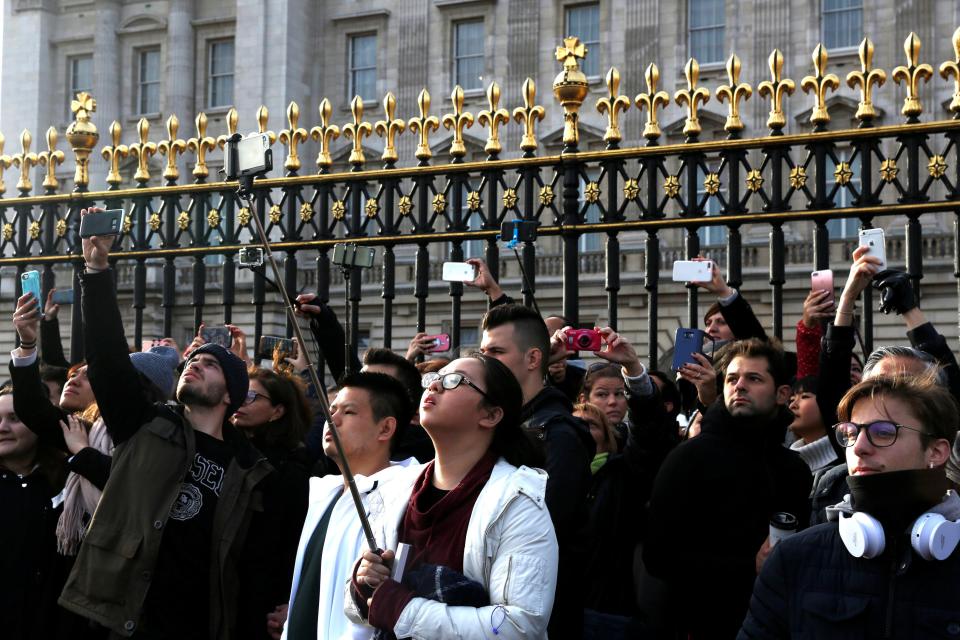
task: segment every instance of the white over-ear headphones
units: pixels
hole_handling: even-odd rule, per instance
[[[910,538],[911,546],[925,560],[943,560],[949,557],[960,543],[960,521],[951,521],[936,513],[928,512],[921,515],[912,525]],[[864,512],[854,512],[851,516],[840,512],[839,517],[839,533],[846,548],[854,557],[875,558],[881,554],[885,547],[885,536],[883,528],[879,521]]]

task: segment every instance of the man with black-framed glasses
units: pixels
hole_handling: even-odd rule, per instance
[[[841,503],[827,510],[829,522],[810,528],[777,544],[756,581],[750,608],[738,638],[830,638],[853,637],[918,638],[948,637],[960,633],[957,595],[960,591],[960,498],[949,489],[945,466],[960,423],[957,404],[949,391],[934,380],[933,376],[871,376],[846,393],[836,410],[840,421],[833,427],[833,435],[845,450],[850,492]]]

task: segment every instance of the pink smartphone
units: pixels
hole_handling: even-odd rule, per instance
[[[429,350],[432,352],[445,352],[450,350],[450,338],[448,334],[439,334],[426,336],[425,339],[433,339],[433,347]]]
[[[820,290],[826,290],[830,292],[829,300],[834,300],[835,295],[833,270],[828,269],[824,270],[811,272],[811,289],[815,291]]]

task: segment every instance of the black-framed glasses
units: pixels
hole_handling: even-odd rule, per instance
[[[271,404],[273,404],[271,398],[266,395],[253,390],[248,390],[244,399],[243,403],[244,406],[252,404],[259,396],[265,399]]]
[[[486,399],[492,402],[487,393],[471,381],[463,374],[456,372],[452,372],[441,374],[434,372],[430,372],[423,375],[421,380],[421,384],[424,389],[428,388],[439,379],[442,389],[451,390],[455,389],[462,384],[465,384],[478,392]]]
[[[878,420],[869,423],[861,424],[850,422],[844,422],[834,425],[834,429],[837,441],[842,447],[850,447],[854,445],[861,430],[866,429],[868,441],[875,447],[887,447],[895,444],[900,429],[906,429],[929,436],[930,434],[922,430],[896,423],[889,420]]]

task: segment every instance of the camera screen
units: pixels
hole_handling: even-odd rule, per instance
[[[251,136],[240,141],[238,145],[238,162],[240,170],[246,170],[252,168],[262,167],[265,164],[264,159],[264,136]]]

